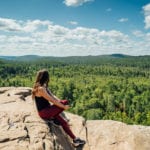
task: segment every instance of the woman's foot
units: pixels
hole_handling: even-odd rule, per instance
[[[75,138],[73,141],[73,146],[77,147],[83,145],[87,143],[83,140],[79,138]]]

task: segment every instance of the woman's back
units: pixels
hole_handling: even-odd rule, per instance
[[[50,104],[45,98],[41,96],[39,97],[40,96],[35,96],[35,100],[36,106],[38,111],[40,111],[45,108],[49,106],[50,106]]]

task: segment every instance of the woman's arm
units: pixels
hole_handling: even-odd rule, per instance
[[[44,97],[45,99],[51,102],[55,105],[61,108],[66,110],[67,109],[69,108],[69,105],[64,105],[57,100],[57,99],[47,92],[45,88],[43,87],[39,87],[38,93],[39,91],[40,96]]]
[[[49,94],[55,99],[59,101],[61,100],[56,96],[48,89],[47,89]]]

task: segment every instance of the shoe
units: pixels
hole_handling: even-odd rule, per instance
[[[76,147],[83,145],[86,143],[85,141],[80,139],[81,138],[77,138],[73,140],[73,145]]]

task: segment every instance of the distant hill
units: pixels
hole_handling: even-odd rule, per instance
[[[36,60],[41,57],[37,55],[25,55],[23,56],[0,56],[0,59],[6,60],[10,60],[21,61],[29,61]]]
[[[120,54],[113,54],[111,55],[100,55],[94,56],[90,55],[86,56],[73,56],[61,57],[45,56],[31,55],[15,56],[0,56],[0,59],[7,60],[23,61],[33,61],[41,59],[52,60],[63,60],[61,61],[67,60],[71,60],[69,59],[76,61],[78,61],[82,59],[82,60],[86,60],[85,61],[90,59],[91,61],[94,57],[94,59],[105,58],[105,59],[107,58],[111,58],[115,57],[122,58],[128,57],[128,55]]]
[[[130,57],[130,55],[118,54],[113,54],[109,56],[121,58],[127,57]]]
[[[103,55],[91,56],[93,55],[85,56],[75,56],[61,57],[43,56],[34,55],[16,56],[0,56],[0,60],[19,62],[39,62],[39,63],[44,62],[49,62],[55,64],[59,63],[66,64],[87,64],[100,65],[98,64],[105,65],[109,65],[113,64],[118,66],[119,65],[126,65],[133,66],[136,64],[140,64],[144,62],[146,62],[145,66],[146,65],[148,65],[147,62],[150,62],[150,56],[133,56],[121,54],[114,54],[110,55]]]
[[[3,60],[14,60],[18,57],[16,56],[0,56],[0,59]]]

